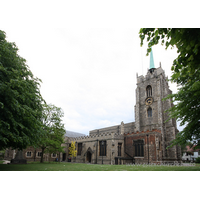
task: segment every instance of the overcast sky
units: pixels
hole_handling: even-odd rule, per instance
[[[195,27],[199,18],[199,7],[196,0],[184,1],[171,1],[163,2],[156,0],[144,0],[140,1],[126,0],[37,0],[2,0],[0,4],[0,29],[6,32],[8,41],[16,43],[19,49],[19,53],[27,62],[33,74],[42,80],[41,93],[47,102],[62,108],[65,115],[63,120],[67,130],[88,134],[90,130],[120,124],[123,120],[125,123],[135,121],[134,114],[136,79],[136,73],[145,75],[149,66],[149,57],[146,57],[146,46],[141,48],[138,32],[140,28],[149,27]],[[63,174],[40,174],[40,178],[34,174],[24,176],[18,173],[19,177],[12,173],[12,177],[5,173],[3,184],[8,186],[13,177],[28,191],[35,186],[39,179],[46,181],[41,185],[42,189],[39,195],[44,197],[60,199],[64,197],[70,198],[87,196],[88,199],[102,199],[102,195],[97,195],[91,192],[99,192],[101,181],[95,181],[89,172],[75,178],[78,172]],[[146,176],[141,178],[141,173],[122,172],[121,176],[113,173],[106,173],[106,181],[104,181],[104,193],[115,199],[130,198],[130,192],[113,192],[119,187],[119,183],[126,183],[120,185],[121,191],[127,190],[127,185],[137,189],[136,196],[142,193],[144,198],[148,198],[155,184],[158,192],[157,199],[163,194],[163,188],[167,188],[169,181],[175,194],[180,198],[180,192],[187,180],[190,176],[185,177],[184,174],[173,174],[174,186],[171,180],[171,176],[164,174],[164,182],[158,186],[156,174],[148,174],[152,186],[145,180]],[[156,45],[153,49],[155,67],[159,67],[160,61],[167,76],[171,76],[170,68],[173,60],[176,56],[176,50],[166,50],[162,45]],[[79,179],[84,180],[77,192],[77,187],[74,187]],[[12,194],[19,193],[19,187],[12,187]],[[102,173],[95,173],[96,180],[102,179]],[[33,199],[38,197],[38,191],[28,196]],[[54,193],[49,190],[52,186],[52,181],[60,184],[54,184]],[[169,84],[172,91],[176,91],[176,85]],[[8,190],[4,186],[4,194],[12,195]],[[183,193],[184,198],[189,198],[192,194]],[[142,183],[145,187],[136,187]],[[129,175],[133,175],[135,182]],[[69,192],[62,192],[69,188]]]
[[[66,130],[87,134],[91,130],[119,124],[123,121],[125,123],[135,121],[134,114],[136,79],[136,72],[139,75],[145,75],[149,66],[149,57],[146,56],[146,44],[140,48],[139,29],[146,26],[162,12],[160,11],[149,15],[141,16],[141,11],[148,12],[149,0],[144,8],[142,3],[138,4],[130,3],[131,1],[99,1],[63,1],[30,1],[8,1],[1,4],[1,10],[0,14],[1,18],[0,29],[6,32],[8,42],[15,42],[19,49],[19,54],[28,61],[27,63],[34,75],[42,80],[41,89],[41,93],[47,103],[50,103],[62,108],[64,112],[64,116],[63,120]],[[173,61],[177,56],[176,49],[172,49],[165,50],[165,46],[157,45],[153,49],[155,67],[159,67],[159,62],[161,62],[167,76],[171,76],[171,66]],[[170,89],[176,93],[176,85],[170,83]]]

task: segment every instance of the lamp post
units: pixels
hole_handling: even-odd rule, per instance
[[[103,163],[103,151],[104,153],[103,149],[104,145],[104,141],[101,142],[102,148],[101,147],[102,159],[102,165]]]
[[[96,152],[96,163],[97,165],[97,161],[98,149],[98,139],[97,139]]]
[[[147,133],[147,141],[148,153],[148,165],[149,163],[149,144],[148,137],[149,135]]]

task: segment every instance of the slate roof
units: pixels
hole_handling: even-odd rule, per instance
[[[76,137],[87,136],[84,134],[75,132],[66,130],[65,136],[68,137]]]

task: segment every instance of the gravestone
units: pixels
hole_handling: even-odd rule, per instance
[[[11,159],[11,164],[27,164],[27,160],[23,158],[23,153],[20,149],[18,152],[17,150],[16,157],[13,159]]]

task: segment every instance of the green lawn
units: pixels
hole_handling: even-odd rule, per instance
[[[144,165],[101,165],[93,164],[73,163],[64,162],[60,163],[54,163],[56,162],[52,163],[46,163],[40,164],[42,163],[38,163],[18,164],[13,165],[11,164],[0,164],[0,171],[200,171],[200,164],[195,164],[195,166],[157,166],[159,165],[155,166],[148,165],[150,166]]]

